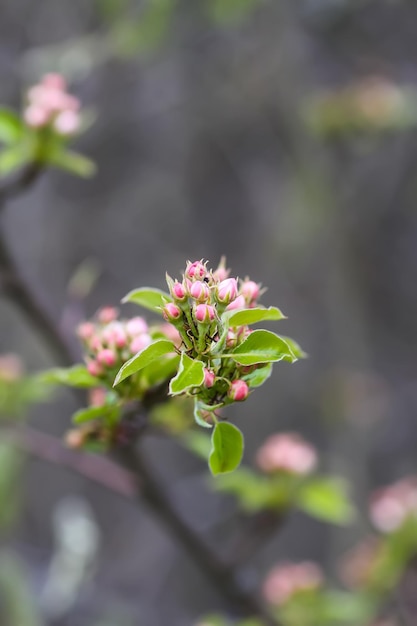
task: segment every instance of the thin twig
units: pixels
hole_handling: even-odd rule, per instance
[[[256,595],[242,587],[237,578],[237,572],[217,556],[213,550],[203,542],[201,538],[183,519],[178,513],[174,505],[149,470],[148,463],[144,461],[139,450],[130,445],[117,450],[117,456],[126,468],[141,479],[138,488],[138,498],[143,499],[153,512],[192,557],[212,584],[234,609],[237,615],[261,617],[266,626],[278,626],[278,622],[274,618],[258,599]]]
[[[132,499],[138,492],[138,480],[132,474],[110,460],[104,457],[67,448],[60,440],[51,435],[38,431],[27,426],[19,428],[1,428],[0,433],[2,439],[6,438],[14,445],[25,452],[43,460],[71,470],[117,494]]]

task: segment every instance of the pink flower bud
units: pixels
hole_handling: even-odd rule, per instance
[[[216,315],[214,307],[210,305],[206,304],[199,304],[194,307],[194,315],[197,322],[202,323],[207,323],[211,322],[215,319]]]
[[[179,320],[182,316],[182,312],[181,310],[176,304],[172,303],[167,303],[163,308],[162,312],[164,317],[166,321],[173,322]]]
[[[279,606],[285,604],[293,595],[303,591],[318,589],[323,583],[323,575],[319,566],[312,562],[305,561],[300,563],[283,563],[277,566],[270,571],[265,580],[263,586],[263,595],[268,603]]]
[[[117,356],[113,350],[109,349],[102,349],[97,355],[97,360],[99,364],[104,365],[108,367],[111,367],[115,365],[117,361]]]
[[[175,300],[182,302],[183,300],[184,302],[187,297],[187,293],[185,288],[183,284],[177,281],[175,281],[171,288],[171,294]]]
[[[100,309],[97,315],[98,321],[102,324],[107,324],[113,321],[117,318],[118,312],[116,308],[108,306],[109,307],[104,307]]]
[[[124,326],[121,322],[114,321],[110,323],[103,329],[102,336],[102,340],[107,344],[121,348],[125,346],[127,342],[126,332]]]
[[[172,324],[168,323],[160,325],[160,331],[178,347],[182,344],[182,339],[178,331]]]
[[[66,90],[66,83],[65,78],[61,74],[57,73],[48,73],[43,76],[41,83],[46,86],[57,90],[64,91]]]
[[[79,129],[80,125],[80,117],[77,111],[70,110],[64,110],[58,114],[53,123],[53,126],[57,133],[61,135],[70,135],[75,133]]]
[[[144,333],[134,338],[131,344],[130,343],[130,348],[131,352],[135,354],[135,353],[139,352],[150,344],[152,340],[150,336],[150,335]]]
[[[271,435],[259,449],[256,458],[257,464],[262,471],[269,473],[280,471],[287,472],[292,474],[305,475],[312,472],[317,464],[317,452],[310,444],[305,441],[296,433],[280,433]]]
[[[102,375],[103,371],[102,367],[100,365],[97,361],[92,360],[87,363],[87,369],[89,373],[93,376],[98,377]]]
[[[106,389],[102,387],[98,387],[91,389],[88,395],[89,395],[89,402],[90,406],[97,407],[102,406],[105,404],[106,400]]]
[[[249,392],[249,388],[246,382],[240,379],[239,379],[232,382],[230,387],[228,391],[228,397],[235,401],[244,401],[248,396]]]
[[[90,322],[83,322],[78,326],[77,330],[77,334],[80,339],[84,341],[86,341],[92,337],[95,331],[95,325]]]
[[[146,322],[143,318],[138,316],[131,319],[126,323],[126,330],[128,334],[132,337],[139,335],[148,331],[148,326]]]
[[[103,347],[102,344],[102,337],[96,334],[90,338],[89,342],[89,346],[93,351],[97,351],[99,350]]]
[[[237,344],[237,336],[235,332],[229,329],[227,333],[226,344],[228,348],[232,348],[236,346]]]
[[[208,286],[205,282],[201,281],[196,281],[191,284],[189,292],[191,296],[199,302],[203,302],[208,300],[210,295],[210,291]]]
[[[217,297],[218,301],[224,304],[229,304],[237,298],[238,289],[237,282],[235,278],[227,278],[220,283],[217,288]]]
[[[255,282],[250,280],[246,280],[242,285],[240,290],[246,301],[246,302],[251,303],[256,300],[259,296],[260,292],[260,286]]]
[[[239,295],[231,302],[230,303],[226,308],[227,311],[234,310],[244,308],[246,307],[246,303],[245,299],[243,295]]]
[[[212,274],[213,278],[215,282],[221,282],[228,278],[230,271],[225,266],[226,260],[223,256],[217,268]]]
[[[215,376],[214,372],[206,368],[205,367],[204,374],[204,383],[203,383],[206,388],[211,388],[214,384],[215,380]]]
[[[203,279],[207,274],[207,270],[205,266],[202,261],[196,261],[192,263],[188,261],[186,267],[185,276],[190,279],[199,280]]]
[[[32,128],[39,128],[46,125],[49,120],[49,111],[41,106],[34,104],[27,107],[24,112],[24,119],[27,125]]]

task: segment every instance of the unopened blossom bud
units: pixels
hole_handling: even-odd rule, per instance
[[[196,261],[192,263],[188,261],[186,267],[185,276],[190,279],[199,280],[205,278],[207,274],[207,270],[205,266],[202,261]]]
[[[182,312],[181,310],[176,304],[172,303],[168,303],[163,307],[162,312],[165,320],[172,322],[178,321],[182,316]]]
[[[247,303],[251,303],[255,301],[259,297],[260,291],[260,286],[255,282],[250,280],[246,280],[241,286],[240,292],[244,297]]]
[[[151,341],[152,341],[151,336],[146,333],[144,333],[140,335],[136,337],[135,337],[130,345],[130,349],[132,353],[136,353],[139,352],[149,345],[150,345]]]
[[[107,324],[115,320],[116,320],[118,313],[117,309],[113,307],[109,306],[108,307],[104,307],[100,309],[97,315],[97,317],[98,321],[102,324]]]
[[[84,434],[82,430],[76,429],[70,429],[65,435],[65,443],[69,448],[74,449],[80,449],[84,442]]]
[[[96,387],[91,389],[88,395],[89,399],[89,405],[93,407],[97,407],[105,405],[106,400],[106,389],[102,387]]]
[[[228,348],[232,348],[236,346],[237,344],[237,336],[235,332],[229,329],[227,333],[226,344]]]
[[[183,284],[177,281],[174,282],[170,290],[172,297],[176,300],[180,302],[181,302],[185,301],[187,297],[187,293],[185,288]]]
[[[209,323],[213,321],[216,317],[216,313],[214,307],[210,305],[206,304],[199,304],[194,307],[194,316],[197,322],[202,323]]]
[[[249,388],[246,382],[240,379],[239,379],[232,382],[230,387],[228,391],[228,397],[234,401],[244,401],[248,396],[249,392]]]
[[[215,380],[215,376],[214,372],[206,368],[204,370],[204,383],[203,383],[206,388],[211,388],[214,384]]]
[[[178,331],[172,324],[168,323],[164,324],[163,324],[159,327],[161,332],[169,339],[178,347],[182,344],[182,339]]]
[[[220,283],[217,287],[216,293],[218,301],[224,304],[229,304],[236,299],[238,291],[238,287],[237,282],[235,278],[227,278]]]
[[[102,375],[103,371],[102,367],[101,366],[97,361],[93,360],[92,360],[88,362],[87,367],[88,372],[93,376],[97,377]]]
[[[40,106],[34,104],[27,107],[24,112],[23,116],[26,123],[29,127],[34,128],[39,128],[46,125],[49,120],[49,113],[47,110]]]
[[[58,90],[65,91],[67,87],[65,78],[61,74],[57,73],[48,73],[43,76],[42,80],[42,84],[48,87]]]
[[[245,299],[243,295],[239,295],[231,302],[230,303],[226,308],[227,311],[239,309],[244,308],[246,307],[246,303]]]
[[[282,433],[270,436],[258,451],[256,458],[257,464],[262,471],[269,473],[280,471],[287,472],[292,474],[305,475],[313,471],[317,463],[317,455],[316,450],[296,433]]]
[[[90,322],[83,322],[77,327],[77,331],[76,331],[78,336],[81,340],[86,341],[90,339],[93,335],[95,331],[95,325]]]
[[[11,353],[9,354],[5,354],[0,357],[0,380],[8,382],[16,381],[22,377],[24,373],[22,361],[16,354]]]
[[[382,532],[387,533],[393,532],[400,528],[407,518],[412,517],[417,518],[417,481],[415,477],[409,477],[401,480],[387,487],[378,490],[372,497],[370,507],[370,514],[371,520],[375,527]]]
[[[115,346],[121,348],[125,346],[127,342],[126,332],[123,324],[119,322],[115,321],[107,325],[104,329],[102,333],[102,338],[107,344]]]
[[[308,561],[297,563],[284,563],[275,567],[270,571],[263,584],[263,594],[268,603],[275,605],[280,606],[286,603],[293,595],[302,591],[314,590],[320,587],[323,582],[323,577],[322,572],[318,565]]]
[[[217,268],[212,274],[213,278],[215,282],[221,282],[228,278],[230,271],[225,267],[226,260],[223,256]]]
[[[208,285],[204,282],[198,280],[191,284],[189,292],[190,292],[191,297],[200,302],[204,302],[208,300],[210,295],[210,291]]]
[[[131,319],[126,323],[126,330],[128,334],[132,337],[139,335],[148,331],[148,326],[146,322],[143,318],[138,316]]]
[[[53,126],[57,133],[61,135],[70,135],[74,133],[79,130],[80,124],[80,117],[78,111],[68,110],[64,110],[58,114],[53,123]]]
[[[99,364],[104,365],[108,367],[111,367],[115,365],[117,361],[117,356],[113,350],[104,348],[106,349],[101,350],[97,355],[97,360]]]

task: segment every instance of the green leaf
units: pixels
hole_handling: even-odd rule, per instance
[[[274,333],[266,330],[254,330],[243,343],[238,346],[230,353],[226,355],[220,355],[223,357],[229,357],[241,365],[249,365],[287,360],[293,362],[297,360],[287,343],[280,337]]]
[[[212,428],[213,424],[206,421],[206,417],[205,413],[206,413],[211,409],[215,407],[208,407],[203,403],[199,402],[196,397],[194,404],[194,417],[195,421],[200,427],[207,428]]]
[[[67,171],[71,173],[84,178],[88,178],[94,175],[96,171],[96,165],[92,160],[78,153],[72,151],[61,149],[57,149],[50,152],[45,155],[45,162],[56,167]]]
[[[28,164],[30,160],[30,156],[25,146],[21,144],[17,144],[10,147],[0,152],[0,174],[7,175],[27,164]]]
[[[83,423],[97,419],[102,419],[109,420],[113,422],[119,415],[120,411],[119,407],[115,406],[104,405],[99,407],[90,407],[83,409],[78,410],[73,416],[72,419],[73,423],[78,425]]]
[[[180,356],[176,354],[175,356],[171,356],[165,355],[149,364],[143,371],[143,375],[149,386],[153,386],[165,380],[172,378],[177,372],[180,359]]]
[[[263,321],[272,320],[277,320],[286,319],[286,317],[277,307],[271,307],[267,308],[256,308],[239,310],[231,312],[226,312],[222,317],[225,323],[229,325],[229,327],[234,327],[244,325],[249,325]]]
[[[11,110],[4,108],[0,108],[0,142],[9,145],[17,142],[22,137],[23,125],[21,120],[17,114]]]
[[[297,359],[306,358],[307,358],[308,355],[303,350],[297,342],[290,338],[285,336],[281,336],[282,339],[289,345],[290,349],[293,354]]]
[[[240,430],[235,426],[226,422],[218,422],[214,428],[211,441],[212,447],[209,459],[209,466],[211,471],[214,476],[235,470],[239,465],[242,459],[244,448],[244,439]]]
[[[272,370],[272,363],[268,363],[258,367],[251,372],[240,377],[249,385],[250,388],[255,388],[260,386],[271,376]]]
[[[56,368],[43,372],[39,376],[40,380],[49,384],[60,384],[67,385],[72,387],[89,388],[100,386],[101,382],[89,373],[85,366],[81,365],[76,365],[70,368]]]
[[[208,7],[211,18],[220,23],[225,22],[229,22],[241,18],[254,9],[259,2],[259,0],[210,0]]]
[[[170,353],[175,352],[175,345],[169,340],[160,339],[155,341],[134,356],[123,365],[116,376],[113,386],[115,386],[128,377],[141,370],[154,361],[164,355]]]
[[[317,478],[309,481],[301,486],[296,496],[296,503],[299,508],[312,516],[322,520],[341,525],[349,524],[355,518],[355,509],[349,498],[347,491],[347,484],[342,479],[332,478]]]
[[[129,292],[122,300],[123,303],[132,302],[138,305],[155,312],[162,313],[161,308],[168,302],[172,302],[170,295],[158,289],[143,287]]]
[[[182,393],[191,388],[202,385],[204,381],[204,363],[196,359],[191,358],[183,351],[181,358],[177,375],[171,380],[169,387],[169,391],[171,395],[177,395]]]

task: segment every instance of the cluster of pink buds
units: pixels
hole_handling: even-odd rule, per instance
[[[387,487],[381,489],[376,492],[371,499],[370,508],[370,518],[375,527],[381,532],[388,533],[398,530],[408,518],[413,517],[417,519],[417,480],[414,478],[405,478]]]
[[[312,562],[306,561],[299,563],[283,563],[273,568],[269,573],[263,583],[263,595],[268,603],[278,606],[282,606],[296,594],[302,592],[316,590],[323,584],[323,575],[319,566]]]
[[[284,472],[297,475],[305,475],[311,473],[316,467],[318,459],[316,449],[295,433],[283,433],[270,436],[260,448],[257,453],[256,460],[258,466],[264,473]]]
[[[67,92],[67,86],[64,78],[59,74],[46,74],[39,83],[28,90],[27,97],[28,102],[24,112],[24,118],[27,125],[33,128],[42,128],[51,126],[56,133],[66,136],[71,135],[78,131],[80,124],[80,104],[79,100]]]
[[[87,368],[90,374],[109,382],[111,387],[114,378],[115,372],[125,362],[135,354],[151,343],[152,339],[146,321],[141,317],[137,317],[127,320],[118,320],[118,311],[112,307],[105,307],[99,311],[96,317],[96,321],[83,322],[78,326],[77,333],[83,344],[86,354]]]
[[[222,335],[222,316],[225,312],[243,309],[254,308],[261,293],[261,286],[248,279],[241,281],[234,277],[230,277],[223,260],[215,271],[207,269],[207,263],[202,260],[193,262],[188,261],[181,280],[175,280],[167,275],[167,282],[172,301],[164,305],[162,312],[166,321],[174,325],[181,337],[184,346],[190,356],[202,360],[210,361],[210,352]],[[208,367],[204,382],[205,388],[212,389],[220,378],[229,381],[228,387],[221,392],[217,388],[204,401],[211,404],[225,399],[229,402],[243,401],[248,397],[249,387],[243,378],[245,368],[235,366],[233,371],[224,372],[222,363],[215,372]],[[225,349],[233,350],[248,337],[251,331],[248,326],[240,326],[234,329],[229,329],[224,338]]]

